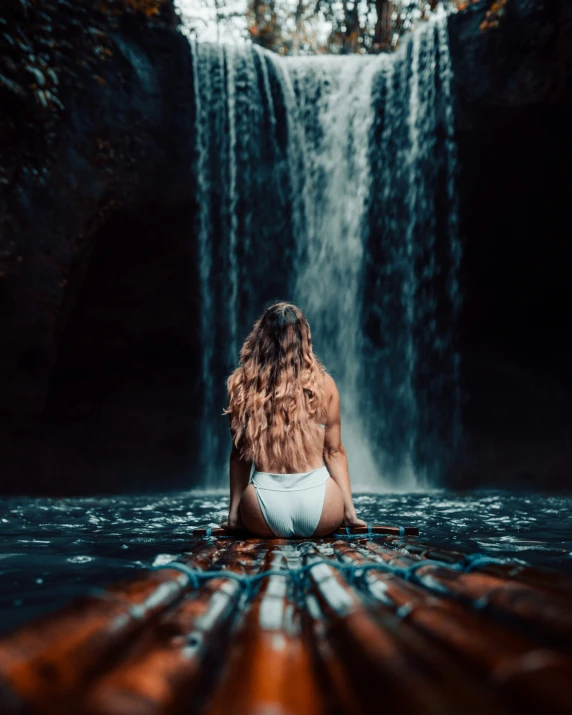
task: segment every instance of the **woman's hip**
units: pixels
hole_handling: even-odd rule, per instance
[[[327,475],[325,480],[305,489],[285,490],[266,489],[252,482],[243,495],[240,506],[242,520],[246,528],[257,535],[265,537],[294,538],[306,538],[314,536],[322,536],[332,532],[339,527],[343,519],[343,499],[337,484]]]

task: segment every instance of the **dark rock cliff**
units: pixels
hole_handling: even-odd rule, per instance
[[[464,307],[459,329],[463,371],[465,444],[450,479],[458,486],[494,485],[549,488],[572,487],[572,417],[569,406],[572,399],[572,356],[568,334],[572,287],[569,275],[572,253],[568,215],[572,178],[572,6],[564,0],[508,0],[503,13],[488,19],[482,2],[450,18],[450,44],[454,68],[460,166],[461,222],[464,251],[462,274]]]
[[[107,21],[93,10],[77,19],[82,32],[89,21],[104,39],[105,56],[85,69],[81,48],[77,50],[78,66],[67,83],[60,82],[58,104],[39,113],[30,101],[16,96],[11,110],[18,122],[3,114],[0,141],[5,169],[0,202],[2,225],[0,264],[0,487],[2,491],[78,492],[161,486],[161,474],[185,474],[193,441],[188,422],[194,399],[195,332],[190,327],[196,313],[196,265],[190,235],[193,220],[192,137],[193,112],[189,45],[178,30],[172,6],[165,4],[159,16],[148,17],[143,13],[124,13]],[[59,12],[69,12],[65,6],[50,19],[57,25]]]

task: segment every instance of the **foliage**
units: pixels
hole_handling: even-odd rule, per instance
[[[165,0],[3,0],[3,6],[0,18],[0,100],[3,110],[0,120],[0,184],[9,184],[15,163],[23,170],[38,174],[44,170],[38,166],[38,157],[45,156],[54,136],[55,125],[64,109],[66,87],[89,86],[89,82],[105,83],[100,73],[102,64],[112,56],[113,44],[110,35],[124,16],[139,17],[147,23],[158,15]],[[8,159],[11,145],[27,146],[27,156],[18,156],[18,163]]]
[[[63,109],[59,95],[62,76],[75,78],[78,69],[93,68],[102,60],[111,56],[108,32],[115,26],[117,15],[138,14],[149,18],[158,15],[165,0],[100,0],[93,2],[78,0],[5,0],[6,4],[3,15],[0,19],[0,87],[20,98],[30,95],[42,109]]]
[[[129,13],[141,14],[147,17],[153,17],[158,15],[161,10],[161,6],[165,4],[166,0],[100,0],[99,5],[99,10],[104,13],[122,14]]]
[[[351,53],[368,54],[394,50],[398,46],[400,37],[411,30],[418,21],[425,19],[440,5],[450,9],[470,0],[242,0],[201,0],[201,6],[191,5],[191,17],[187,24],[191,33],[200,37],[204,29],[200,24],[196,10],[193,25],[192,8],[201,8],[203,17],[208,14],[209,21],[202,20],[203,25],[217,23],[217,39],[223,39],[231,32],[236,37],[236,27],[243,38],[281,54],[346,54]]]
[[[479,27],[483,31],[491,29],[495,29],[499,27],[501,19],[504,16],[507,0],[495,0],[486,14],[485,18]]]

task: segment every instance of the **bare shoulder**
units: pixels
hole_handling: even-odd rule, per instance
[[[325,382],[324,382],[326,398],[328,402],[335,396],[338,395],[338,391],[336,383],[332,376],[325,372]]]
[[[340,413],[340,402],[338,390],[335,380],[330,375],[326,373],[325,378],[325,396],[327,417],[326,418],[326,444],[332,444],[338,439],[336,430],[338,430],[341,422]]]

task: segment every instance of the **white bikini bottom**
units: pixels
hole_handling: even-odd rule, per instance
[[[269,527],[275,535],[282,538],[295,537],[311,537],[319,524],[325,499],[326,483],[330,476],[325,465],[305,473],[279,474],[254,471],[254,464],[251,470],[250,481],[254,486],[262,513]]]

